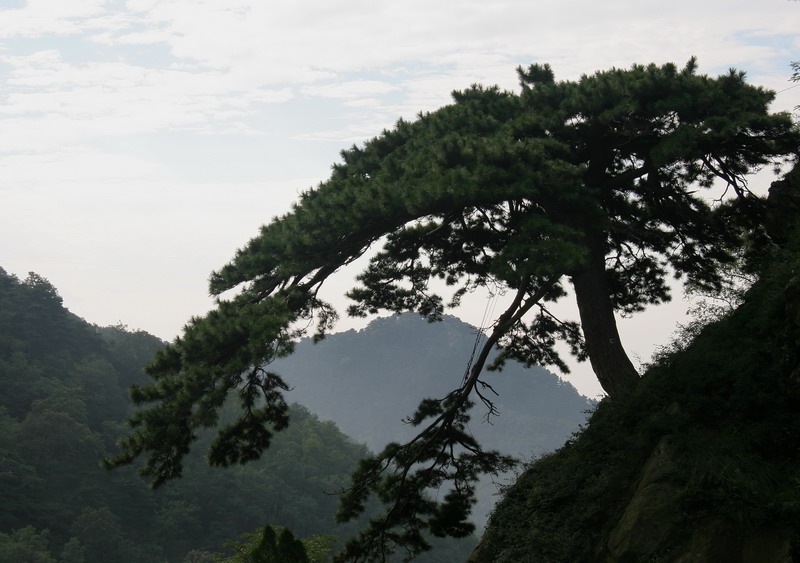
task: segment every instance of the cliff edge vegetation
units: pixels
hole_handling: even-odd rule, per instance
[[[634,394],[619,400],[601,402],[586,426],[559,450],[532,463],[498,503],[480,545],[469,559],[472,563],[544,561],[549,562],[598,561],[616,563],[644,561],[754,563],[800,561],[800,329],[800,231],[799,226],[800,170],[796,169],[771,187],[768,228],[772,242],[756,248],[758,280],[733,312],[708,325],[689,342],[678,342],[650,366]]]

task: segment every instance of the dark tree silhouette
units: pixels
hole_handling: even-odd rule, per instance
[[[615,69],[557,83],[548,65],[519,69],[522,91],[518,94],[477,86],[453,94],[455,103],[398,126],[361,146],[344,151],[329,180],[303,194],[291,212],[272,221],[228,264],[211,276],[210,291],[218,297],[217,307],[203,318],[194,318],[149,367],[154,383],[133,389],[136,402],[153,403],[131,418],[134,430],[110,465],[125,464],[146,452],[144,472],[156,485],[176,476],[198,428],[215,425],[218,410],[231,392],[239,396],[243,415],[221,431],[209,452],[210,463],[224,465],[257,459],[275,432],[286,427],[285,381],[268,367],[271,360],[292,353],[292,343],[316,317],[319,337],[334,323],[337,313],[317,296],[323,281],[375,245],[381,245],[351,292],[351,314],[414,310],[434,320],[469,291],[480,286],[501,287],[514,297],[496,321],[462,386],[443,399],[425,399],[410,420],[422,428],[418,437],[406,444],[391,444],[380,454],[363,462],[342,504],[342,519],[360,514],[370,493],[390,504],[386,514],[346,548],[346,558],[380,560],[392,544],[404,544],[413,554],[428,547],[421,532],[457,536],[472,532],[467,520],[477,474],[506,467],[512,460],[483,449],[466,432],[467,408],[475,395],[491,406],[481,374],[491,346],[502,347],[500,358],[567,368],[553,346],[565,340],[578,358],[588,358],[604,390],[613,398],[624,396],[639,380],[616,331],[615,312],[633,313],[669,299],[668,277],[673,274],[705,287],[719,284],[719,266],[727,262],[742,237],[760,234],[764,202],[747,189],[746,175],[797,150],[799,138],[788,115],[768,113],[773,93],[746,83],[744,73],[734,71],[716,78],[697,74],[694,59],[681,69],[672,64]],[[557,320],[547,305],[566,296],[569,283],[577,301],[581,323]],[[425,489],[451,484],[441,503],[426,498]],[[453,292],[447,299],[431,290],[430,280],[442,279]],[[706,192],[719,180],[728,188],[716,202]]]

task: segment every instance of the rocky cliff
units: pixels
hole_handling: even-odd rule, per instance
[[[729,315],[709,325],[690,341],[680,342],[649,368],[635,392],[625,400],[601,403],[588,424],[564,448],[533,463],[507,491],[495,511],[481,543],[469,560],[474,563],[503,562],[656,562],[785,563],[800,560],[800,232],[797,219],[800,215],[800,170],[796,170],[772,186],[767,224],[770,236],[755,245],[752,262],[759,272],[759,280],[746,295],[744,303]]]

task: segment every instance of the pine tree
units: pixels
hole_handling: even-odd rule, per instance
[[[329,180],[303,194],[291,212],[272,221],[225,266],[211,276],[210,291],[219,298],[217,307],[203,318],[193,318],[179,337],[156,357],[149,370],[155,382],[133,390],[138,403],[154,403],[132,417],[135,431],[121,443],[123,450],[109,465],[126,464],[147,451],[144,473],[157,485],[181,473],[181,461],[199,427],[215,425],[218,410],[229,393],[239,394],[243,416],[221,431],[209,454],[210,463],[223,465],[255,459],[269,444],[272,433],[286,427],[285,381],[267,369],[271,360],[292,353],[292,342],[315,317],[320,338],[336,321],[336,312],[316,294],[325,279],[383,241],[349,296],[355,301],[349,314],[415,310],[433,321],[471,289],[486,286],[511,292],[511,304],[497,319],[462,386],[441,400],[425,399],[410,420],[422,428],[418,437],[406,444],[393,444],[361,465],[343,502],[342,519],[360,514],[370,493],[389,503],[388,513],[348,547],[348,557],[368,559],[384,557],[386,544],[403,544],[414,554],[428,547],[421,531],[458,536],[471,532],[467,519],[477,474],[509,466],[511,459],[482,449],[465,431],[468,405],[474,396],[491,406],[481,374],[491,346],[501,346],[500,364],[506,358],[567,369],[554,344],[564,340],[579,359],[587,358],[610,398],[623,398],[636,384],[639,376],[625,353],[617,331],[615,313],[631,314],[669,299],[668,277],[675,274],[698,287],[719,285],[721,269],[743,237],[762,237],[764,200],[749,191],[746,178],[752,172],[797,152],[799,138],[788,114],[769,114],[773,93],[746,83],[744,73],[732,71],[716,78],[698,74],[694,58],[681,70],[672,64],[613,69],[571,81],[557,81],[547,64],[518,70],[522,89],[518,94],[477,86],[453,94],[454,103],[395,127],[361,146],[344,151]],[[548,305],[568,295],[570,285],[578,304],[580,323],[556,319]],[[424,489],[449,484],[452,489],[439,504],[426,498]],[[433,292],[430,281],[440,279],[453,290],[448,299]],[[728,189],[713,202],[708,194],[719,181]]]

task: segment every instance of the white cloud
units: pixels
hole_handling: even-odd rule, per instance
[[[0,190],[12,190],[19,186],[34,190],[56,186],[61,190],[67,192],[85,185],[98,184],[113,186],[122,181],[143,183],[152,182],[157,179],[163,181],[166,171],[153,162],[140,159],[129,155],[97,150],[90,147],[64,147],[58,151],[49,151],[45,154],[16,154],[6,156],[0,160]]]
[[[0,239],[7,241],[1,266],[21,274],[33,269],[51,278],[78,313],[97,323],[123,321],[170,338],[191,314],[201,314],[210,304],[205,294],[206,274],[226,261],[270,216],[286,210],[300,188],[314,184],[319,178],[277,183],[278,177],[324,174],[340,148],[374,136],[397,120],[450,103],[450,92],[477,82],[517,90],[516,66],[549,61],[560,79],[577,79],[582,73],[640,62],[683,62],[697,54],[701,71],[715,74],[733,66],[746,70],[753,81],[779,91],[790,87],[788,61],[798,59],[800,3],[781,0],[767,5],[749,0],[674,0],[670,2],[558,0],[406,0],[402,2],[359,0],[34,0],[17,9],[0,9],[0,191]],[[800,88],[779,92],[775,110],[800,106]],[[209,183],[209,178],[236,178],[227,183]]]
[[[344,102],[344,105],[348,107],[359,108],[377,108],[381,106],[380,100],[377,98],[359,98]]]
[[[239,83],[223,73],[149,68],[122,62],[105,63],[87,62],[79,66],[63,61],[58,51],[50,49],[25,56],[0,55],[0,61],[13,67],[6,80],[10,91],[0,109],[0,113],[6,133],[0,141],[0,151],[45,151],[69,143],[84,143],[94,139],[152,132],[168,129],[195,128],[207,131],[217,128],[228,130],[227,120],[247,115],[259,105],[286,101],[293,96],[290,88],[266,89],[262,88],[244,89]]]
[[[104,4],[108,4],[107,0],[28,0],[24,8],[10,9],[0,9],[0,37],[39,37],[47,35],[67,35],[81,32],[95,27],[107,25],[108,21],[95,19],[105,14]]]
[[[310,97],[343,98],[351,99],[384,94],[398,90],[398,87],[387,82],[371,80],[352,80],[346,82],[327,84],[322,84],[315,86],[307,86],[302,88],[302,93]]]
[[[127,32],[117,33],[113,31],[106,31],[88,36],[87,40],[108,45],[146,45],[160,43],[167,43],[170,38],[169,33],[158,29],[147,29],[149,30],[138,32]]]
[[[351,120],[341,127],[330,129],[317,130],[305,133],[294,135],[292,138],[296,140],[309,141],[318,141],[335,142],[344,145],[349,145],[362,142],[377,135],[383,130],[393,125],[396,120],[392,120],[387,115],[385,120],[376,119],[374,116],[370,119],[355,119]]]
[[[716,2],[699,5],[681,0],[666,6],[632,2],[505,2],[451,1],[434,3],[412,0],[406,3],[291,1],[276,2],[171,0],[128,2],[122,11],[119,5],[89,0],[78,2],[30,2],[25,9],[2,11],[18,24],[39,22],[41,34],[80,32],[92,29],[86,39],[114,47],[161,44],[173,55],[163,68],[154,68],[129,55],[116,62],[84,60],[67,62],[57,49],[0,57],[0,61],[13,67],[6,81],[8,97],[0,112],[10,119],[40,114],[54,117],[53,127],[73,120],[85,122],[68,127],[80,141],[91,135],[115,135],[172,128],[196,127],[201,132],[232,131],[225,119],[241,117],[259,104],[291,100],[295,87],[306,97],[340,98],[347,107],[373,108],[406,118],[448,102],[450,91],[478,82],[516,88],[515,66],[535,61],[552,61],[558,77],[575,78],[581,73],[613,65],[626,66],[635,61],[684,61],[696,53],[704,70],[735,65],[761,74],[779,56],[789,57],[785,47],[752,43],[752,37],[793,31],[784,10],[765,10],[740,1],[722,11]],[[386,77],[380,80],[358,76],[367,72]],[[303,134],[297,138],[332,138],[328,135]],[[352,129],[340,137],[352,139]],[[67,131],[53,136],[64,140]]]

